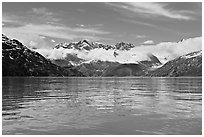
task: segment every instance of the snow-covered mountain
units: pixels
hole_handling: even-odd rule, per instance
[[[145,76],[164,77],[170,77],[189,76],[202,76],[202,51],[197,51],[179,57],[173,60],[169,61],[162,66],[153,70],[149,69],[148,68],[148,67],[141,64],[121,64],[108,69],[103,73],[103,76]]]
[[[128,64],[130,63],[135,64],[139,64],[139,65],[144,67],[147,69],[160,66],[162,64],[161,63],[157,57],[150,53],[145,54],[139,53],[135,54],[134,51],[130,51],[135,47],[134,45],[130,43],[120,42],[115,45],[106,45],[101,43],[95,42],[90,42],[86,40],[83,40],[78,42],[64,43],[57,44],[54,49],[50,51],[48,58],[51,59],[53,63],[62,67],[72,67],[80,71],[87,76],[100,76],[104,75],[105,72],[111,68],[113,68],[121,64]]]
[[[48,50],[49,49],[43,50],[39,53],[28,48],[16,39],[10,39],[2,34],[2,62],[3,76],[202,76],[202,50],[196,51],[196,52],[188,52],[189,49],[184,52],[181,51],[174,51],[170,50],[172,54],[179,53],[175,55],[178,56],[180,52],[184,53],[187,52],[189,53],[182,55],[166,62],[162,64],[158,58],[153,50],[153,54],[148,51],[144,51],[146,47],[136,47],[131,44],[122,42],[118,43],[114,46],[104,45],[101,43],[84,41],[69,43],[71,44],[58,44],[55,48]],[[192,51],[200,48],[201,40],[200,38],[193,39],[183,40],[177,43],[177,45],[173,45],[175,49],[183,49],[190,48],[190,51]],[[166,43],[163,45],[157,45],[157,46],[170,49],[172,43]],[[166,57],[167,57],[171,54],[167,54]],[[189,47],[190,43],[192,45]],[[197,48],[191,46],[193,45]],[[44,57],[41,55],[43,53]],[[139,49],[142,48],[143,50]]]
[[[39,53],[32,50],[23,45],[22,43],[15,39],[10,39],[4,35],[2,33],[2,70],[3,76],[83,76],[82,73],[76,70],[63,68],[52,63],[52,62],[41,55]]]
[[[157,69],[153,71],[148,72],[147,76],[160,76],[164,77],[169,76],[173,77],[182,76],[202,76],[202,50],[199,51],[193,52],[192,52],[185,55],[179,57],[175,59],[170,61],[165,64],[160,68]]]
[[[70,64],[75,66],[80,64],[98,60],[100,61],[117,62],[122,64],[123,63],[133,63],[138,64],[139,61],[150,61],[152,60],[151,56],[148,56],[152,53],[142,53],[135,51],[135,47],[134,45],[130,43],[120,42],[115,45],[106,45],[101,43],[95,42],[90,42],[86,40],[83,40],[83,41],[67,43],[62,43],[58,44],[52,49],[48,50],[38,49],[37,51],[46,57],[56,62],[56,60],[62,60],[66,61],[66,64]],[[159,64],[154,64],[157,65]]]
[[[83,40],[78,42],[64,43],[57,44],[54,48],[46,49],[36,49],[36,51],[40,53],[46,57],[47,58],[53,60],[69,60],[69,64],[74,65],[79,65],[85,62],[90,62],[94,60],[97,61],[97,60],[101,61],[116,62],[123,64],[132,63],[137,63],[143,61],[151,61],[150,54],[154,55],[159,61],[163,64],[178,57],[194,51],[197,51],[202,49],[202,37],[194,37],[196,38],[182,39],[181,41],[177,42],[162,42],[158,44],[154,45],[138,45],[136,46],[130,43],[120,42],[114,45],[107,45],[102,43],[96,42],[91,42],[87,40]],[[71,60],[66,57],[71,57],[75,60]],[[78,60],[79,62],[75,61]]]
[[[68,49],[84,50],[88,50],[89,51],[95,49],[103,49],[108,50],[112,49],[113,50],[129,50],[134,47],[134,45],[130,43],[120,42],[115,45],[106,45],[102,43],[96,42],[90,42],[87,40],[82,40],[78,42],[64,43],[66,42],[58,44],[54,47],[57,49],[61,48]]]

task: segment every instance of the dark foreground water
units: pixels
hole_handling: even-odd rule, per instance
[[[3,134],[93,134],[97,135],[102,134],[144,134],[148,135],[157,134],[202,134],[202,78],[194,78],[189,78],[3,78],[2,81],[2,106],[2,130]]]

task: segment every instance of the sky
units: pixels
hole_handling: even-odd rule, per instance
[[[113,45],[122,41],[132,43],[137,46],[144,45],[155,45],[164,42],[177,42],[183,39],[198,37],[202,37],[202,2],[197,2],[192,3],[188,2],[185,3],[181,2],[168,2],[163,3],[149,2],[142,3],[138,2],[127,3],[123,2],[116,2],[112,3],[108,2],[78,2],[74,3],[68,2],[49,2],[45,3],[39,2],[33,3],[29,2],[25,3],[20,2],[16,3],[12,2],[2,2],[2,32],[9,37],[18,39],[28,47],[43,48],[52,48],[57,44],[63,42],[73,42],[85,39],[91,41],[95,41]]]

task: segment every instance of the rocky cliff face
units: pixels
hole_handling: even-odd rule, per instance
[[[172,77],[183,76],[202,76],[202,51],[196,51],[198,52],[193,52],[175,59],[170,61],[165,64],[160,68],[157,69],[153,71],[148,72],[147,76],[155,76],[164,77],[168,76]]]
[[[43,56],[36,52],[29,49],[20,42],[19,41],[14,39],[12,40],[2,34],[2,66],[3,76],[81,76],[83,75],[79,72],[75,70],[65,69],[58,66],[54,64],[49,60],[43,57]]]

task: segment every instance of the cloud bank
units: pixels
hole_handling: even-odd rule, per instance
[[[152,40],[148,40],[144,42],[142,43],[144,44],[154,44],[154,41]]]
[[[143,45],[135,47],[128,51],[110,50],[99,49],[95,49],[90,51],[81,51],[73,49],[66,49],[62,48],[56,49],[38,49],[37,51],[47,57],[51,59],[61,59],[65,58],[67,54],[72,54],[77,55],[77,57],[87,60],[95,60],[112,61],[116,61],[122,63],[134,63],[138,61],[147,60],[149,59],[147,55],[149,53],[151,53],[159,58],[159,60],[163,63],[178,57],[194,51],[202,50],[202,37],[195,37],[197,38],[192,38],[185,40],[181,42],[163,42],[156,45]],[[114,57],[114,52],[118,52],[118,56]]]

